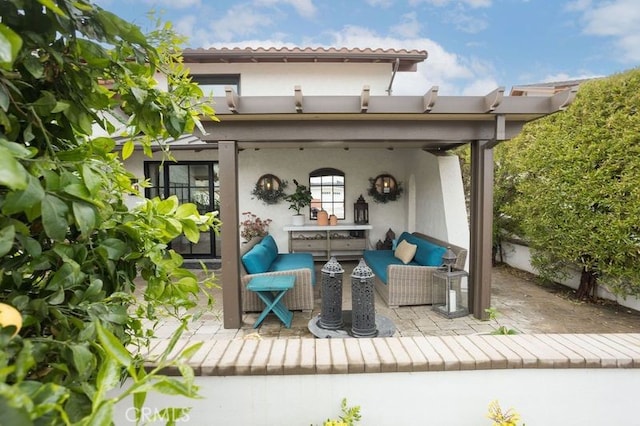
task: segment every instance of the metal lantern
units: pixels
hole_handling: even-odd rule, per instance
[[[321,314],[319,319],[318,326],[324,329],[331,330],[337,330],[343,326],[342,301],[342,280],[344,270],[335,257],[331,257],[329,261],[321,268],[322,282],[322,286],[321,290],[322,296]]]
[[[357,224],[368,224],[369,220],[368,215],[368,203],[364,199],[361,194],[354,205],[354,222]]]
[[[450,247],[447,247],[447,249],[442,258],[443,266],[445,266],[450,273],[457,260],[457,255],[452,251]]]
[[[468,303],[468,273],[463,270],[452,270],[449,265],[447,270],[437,271],[432,274],[432,309],[437,312],[448,318],[453,318],[465,316],[469,314]]]
[[[354,269],[351,275],[352,295],[352,335],[355,337],[372,337],[377,335],[374,299],[374,282],[373,280],[375,276],[372,271],[366,264],[363,258]]]

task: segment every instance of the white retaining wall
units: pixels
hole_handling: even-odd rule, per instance
[[[538,276],[538,272],[531,263],[530,258],[531,257],[529,247],[511,242],[509,243],[503,243],[504,253],[504,262],[515,268],[529,272]],[[613,300],[621,305],[635,310],[640,311],[640,299],[630,296],[625,299],[610,292],[602,285],[598,285],[597,290],[597,296],[609,300]],[[579,288],[580,278],[580,271],[571,271],[568,277],[560,283],[574,289]]]
[[[150,414],[166,406],[193,406],[187,418],[177,423],[188,425],[224,425],[279,426],[321,425],[328,417],[337,418],[340,414],[341,398],[347,398],[348,405],[361,407],[362,420],[359,424],[368,426],[401,425],[436,425],[451,426],[490,425],[491,421],[486,418],[488,403],[497,399],[504,410],[513,407],[527,425],[569,425],[592,426],[637,424],[636,390],[640,379],[640,369],[520,369],[366,374],[196,377],[203,399],[187,400],[150,393],[144,405],[145,413]],[[114,419],[116,425],[133,425],[133,412],[129,400],[116,407]]]

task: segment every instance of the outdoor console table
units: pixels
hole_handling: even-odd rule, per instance
[[[252,328],[257,328],[267,316],[269,312],[274,312],[287,328],[291,327],[293,313],[286,307],[282,301],[282,297],[286,294],[287,291],[293,288],[295,281],[295,276],[291,275],[280,275],[278,276],[259,276],[251,279],[247,285],[247,289],[256,293],[261,300],[265,303],[265,308],[255,322]]]
[[[341,223],[337,225],[290,225],[284,226],[284,230],[288,232],[288,246],[289,252],[311,252],[317,259],[329,260],[332,256],[336,257],[358,259],[362,256],[363,251],[367,248],[368,236],[368,232],[372,229],[372,225],[364,224]]]

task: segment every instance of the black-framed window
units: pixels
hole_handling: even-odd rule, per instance
[[[332,168],[322,168],[312,171],[309,175],[309,186],[313,199],[310,208],[311,210],[310,215],[311,219],[315,219],[319,210],[325,210],[329,215],[334,214],[338,219],[345,220],[345,175],[343,171]]]
[[[191,161],[175,163],[150,161],[144,163],[145,178],[150,181],[150,186],[145,189],[145,197],[150,198],[159,197],[164,199],[175,194],[181,203],[190,202],[196,204],[200,213],[204,213],[219,210],[218,162],[212,161]],[[201,234],[200,241],[194,245],[183,236],[171,242],[171,247],[186,258],[218,257],[220,235],[216,235],[212,230]]]
[[[225,87],[230,86],[234,88],[235,92],[239,95],[241,94],[240,89],[240,74],[197,74],[195,75],[191,75],[193,81],[199,85],[203,92],[204,96],[215,96],[220,97],[225,96]]]

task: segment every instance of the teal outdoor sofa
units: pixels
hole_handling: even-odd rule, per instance
[[[363,256],[367,264],[372,270],[375,275],[375,287],[378,293],[389,307],[394,308],[398,306],[432,304],[432,273],[442,266],[442,256],[448,247],[456,254],[457,258],[454,267],[458,269],[464,269],[467,255],[467,249],[449,243],[423,234],[403,232],[398,239],[398,244],[404,240],[417,246],[415,256],[406,264],[394,256],[394,250],[366,250]]]
[[[270,234],[262,238],[256,238],[241,246],[241,271],[242,293],[242,304],[244,312],[261,312],[264,308],[264,304],[255,293],[245,288],[251,279],[258,276],[281,275],[293,275],[295,279],[294,287],[285,294],[283,301],[289,310],[295,310],[311,312],[314,306],[314,291],[316,280],[313,257],[311,253],[300,252],[296,253],[279,253],[276,242]]]

